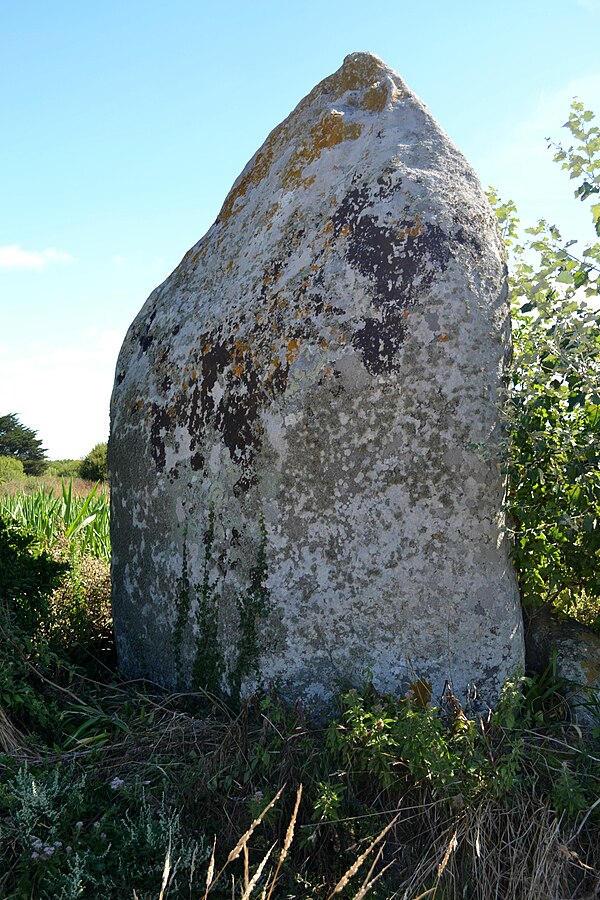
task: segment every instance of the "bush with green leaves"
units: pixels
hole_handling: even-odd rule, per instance
[[[23,462],[15,457],[9,456],[0,456],[0,483],[9,481],[22,480],[25,476]]]
[[[71,479],[81,477],[81,460],[53,460],[49,462],[45,473],[46,475],[64,479]]]
[[[80,463],[80,477],[93,481],[106,481],[108,476],[107,465],[107,443],[97,443],[94,447]]]
[[[520,240],[516,208],[512,202],[502,203],[494,190],[490,192],[509,251],[511,299],[515,350],[507,424],[510,442],[508,502],[515,531],[514,556],[524,605],[550,604],[591,624],[600,622],[600,373],[600,310],[597,298],[600,292],[600,203],[591,202],[600,194],[600,129],[593,124],[594,115],[575,100],[566,126],[575,142],[566,149],[554,144],[555,158],[576,182],[575,197],[590,204],[593,233],[590,243],[577,252],[575,241],[564,241],[558,229],[544,220],[525,230],[526,240]]]

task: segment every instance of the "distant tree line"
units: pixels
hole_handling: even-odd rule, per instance
[[[107,446],[106,442],[96,444],[86,457],[80,460],[64,460],[50,461],[36,431],[22,424],[15,413],[0,416],[0,482],[26,476],[53,475],[66,478],[77,477],[92,481],[105,481],[107,477],[107,465],[106,460]]]

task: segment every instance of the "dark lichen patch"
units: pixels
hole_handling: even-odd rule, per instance
[[[352,344],[362,355],[364,364],[368,371],[376,375],[394,370],[397,353],[406,336],[406,325],[403,316],[384,308],[380,318],[368,318],[363,320],[363,325],[353,335]]]
[[[165,437],[171,427],[171,418],[168,414],[167,410],[154,402],[151,407],[150,446],[152,457],[159,471],[164,469],[166,462],[166,456]]]
[[[407,334],[406,322],[402,312],[415,304],[419,293],[431,285],[436,277],[446,269],[451,256],[450,239],[436,223],[423,223],[418,216],[382,225],[379,220],[370,210],[376,201],[387,198],[400,189],[401,182],[394,180],[392,173],[385,173],[378,181],[378,188],[374,191],[366,184],[352,189],[341,202],[332,218],[335,236],[347,239],[345,255],[349,263],[373,284],[373,302],[375,316],[363,319],[353,338],[353,345],[362,353],[365,366],[374,374],[391,371],[398,365],[397,354]]]

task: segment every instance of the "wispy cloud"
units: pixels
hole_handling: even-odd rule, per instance
[[[597,12],[599,4],[599,0],[575,0],[576,5],[580,6],[589,12]]]
[[[71,262],[75,259],[68,253],[54,248],[49,248],[38,251],[30,251],[22,249],[18,244],[0,246],[0,269],[28,269],[41,270],[50,264]]]

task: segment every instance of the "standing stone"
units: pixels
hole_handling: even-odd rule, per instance
[[[234,184],[214,225],[148,299],[127,334],[117,365],[110,444],[114,620],[121,669],[168,686],[209,687],[237,696],[274,683],[285,698],[322,706],[341,683],[371,681],[381,690],[402,693],[419,677],[432,682],[435,701],[448,679],[459,697],[474,683],[482,700],[493,703],[501,684],[523,661],[522,614],[504,531],[503,482],[497,462],[502,375],[510,345],[504,253],[492,213],[471,167],[400,77],[373,54],[357,53],[315,88],[270,135]]]

